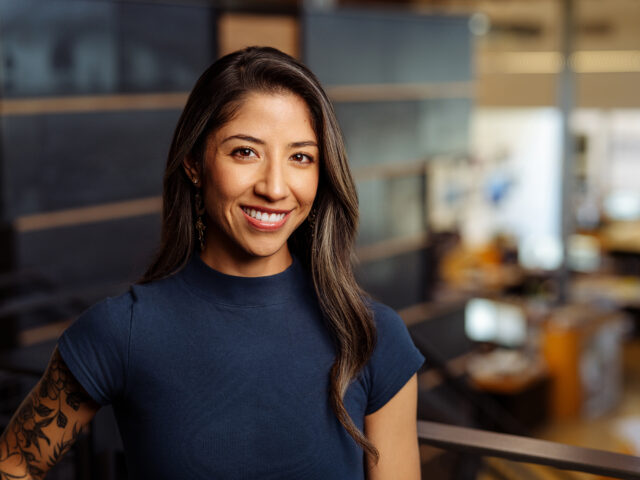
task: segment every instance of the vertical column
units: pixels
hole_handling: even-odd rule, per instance
[[[574,45],[575,31],[575,0],[560,0],[561,16],[561,52],[563,60],[562,69],[558,76],[557,102],[561,115],[562,142],[561,203],[561,233],[563,253],[563,261],[559,272],[558,295],[558,300],[561,304],[566,302],[568,297],[569,281],[568,252],[567,253],[569,235],[573,232],[574,224],[573,192],[574,182],[574,141],[570,126],[570,118],[574,107],[575,97],[575,76],[571,62]]]

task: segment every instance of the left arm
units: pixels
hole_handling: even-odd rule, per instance
[[[417,435],[417,377],[415,373],[408,382],[380,409],[369,415],[365,416],[364,426],[365,434],[378,450],[380,455],[379,461],[377,465],[367,462],[367,480],[387,480],[391,479],[420,480],[420,459]]]

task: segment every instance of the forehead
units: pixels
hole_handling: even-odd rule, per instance
[[[234,135],[240,133],[259,137],[264,136],[273,140],[280,138],[289,141],[316,140],[311,113],[307,103],[297,94],[287,91],[270,93],[250,92],[241,99],[229,121],[222,125],[214,135],[219,140],[221,136]]]

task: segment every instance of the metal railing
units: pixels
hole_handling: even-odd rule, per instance
[[[640,457],[594,449],[574,446],[542,440],[513,435],[503,434],[480,430],[425,421],[418,421],[418,437],[421,443],[446,450],[477,455],[485,457],[495,457],[520,462],[550,466],[560,469],[606,476],[623,479],[640,479]]]

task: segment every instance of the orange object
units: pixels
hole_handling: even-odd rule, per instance
[[[552,381],[550,392],[550,410],[553,416],[558,419],[575,417],[580,414],[582,403],[582,388],[579,369],[580,347],[581,340],[579,330],[563,325],[558,325],[553,322],[547,322],[544,329],[543,352]]]

